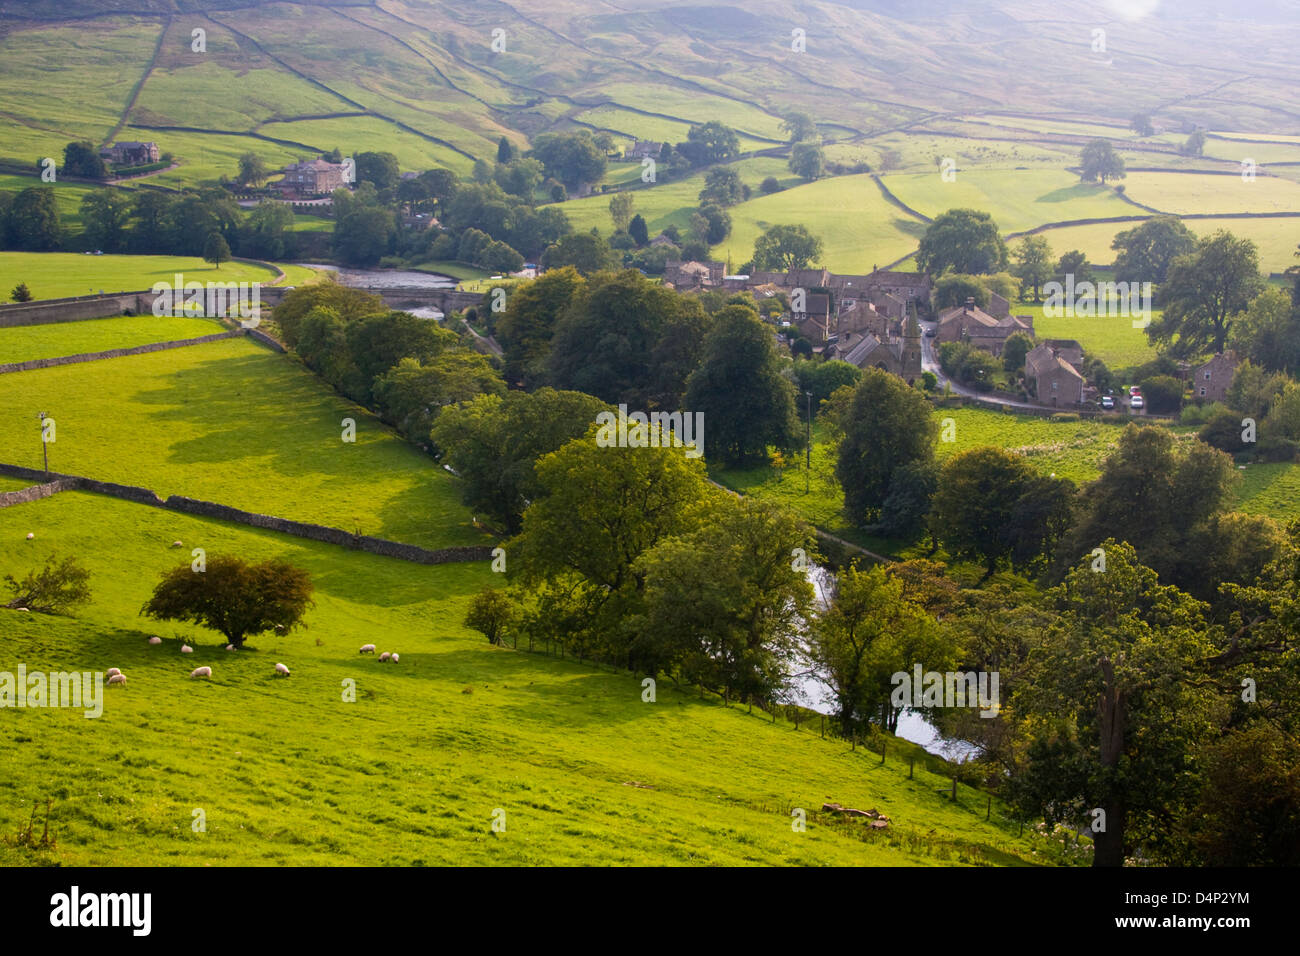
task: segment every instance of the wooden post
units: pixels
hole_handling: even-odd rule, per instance
[[[914,767],[915,760],[914,756],[909,759],[909,779],[913,779]]]
[[[887,741],[882,741],[882,745],[881,764],[884,765],[885,761],[887,749]]]
[[[989,795],[986,810],[986,820],[991,819],[991,795]]]
[[[957,800],[957,778],[955,774],[952,779],[952,786],[951,799],[954,804]]]
[[[1022,817],[1019,822],[1019,831],[1018,836],[1023,836],[1024,821]]]
[[[825,717],[823,714],[821,717],[821,738],[824,739],[825,737]]]

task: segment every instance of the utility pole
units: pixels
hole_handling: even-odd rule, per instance
[[[811,391],[806,391],[807,401],[806,444],[806,472],[805,470],[806,481],[805,494],[809,494],[810,486],[811,454],[811,399],[812,395]]]
[[[45,439],[44,428],[44,422],[46,419],[46,413],[42,411],[38,415],[38,420],[41,426],[41,431],[44,471],[47,478],[49,473],[48,464],[48,444]]]

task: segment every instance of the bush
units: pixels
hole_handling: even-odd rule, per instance
[[[1273,437],[1263,437],[1258,442],[1254,457],[1255,461],[1262,463],[1288,463],[1297,461],[1300,457],[1300,441],[1285,438]]]
[[[1203,425],[1222,412],[1230,410],[1224,404],[1216,402],[1186,405],[1182,408],[1179,418],[1179,424],[1190,426]]]
[[[937,389],[938,381],[937,377],[932,371],[923,371],[921,380],[923,389],[929,392]]]
[[[13,596],[4,608],[25,608],[32,611],[50,614],[64,614],[73,606],[87,602],[91,595],[88,584],[90,572],[70,556],[59,561],[52,555],[47,558],[43,568],[39,571],[30,571],[21,582],[8,574],[3,579]]]
[[[768,195],[775,193],[782,190],[778,181],[774,176],[769,176],[762,181],[759,188],[762,193]]]
[[[1182,402],[1184,391],[1184,384],[1180,378],[1164,375],[1158,375],[1146,379],[1142,385],[1143,393],[1150,411],[1159,414],[1171,414],[1178,411]]]
[[[1243,416],[1239,413],[1225,408],[1221,411],[1216,413],[1198,433],[1198,439],[1220,450],[1234,455],[1248,449],[1242,441],[1242,422]]]

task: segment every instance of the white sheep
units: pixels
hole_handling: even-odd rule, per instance
[[[193,653],[193,649],[187,644],[183,644],[181,648],[181,653]]]
[[[162,643],[162,638],[155,636],[151,636],[148,640],[149,645],[157,645]]]
[[[393,653],[390,658],[391,662],[395,663],[399,662],[399,653]]]
[[[207,678],[211,677],[212,671],[210,666],[202,666],[192,671],[190,675],[191,678],[203,677]]]
[[[29,532],[26,536],[27,541],[28,540],[33,540],[35,536],[34,533]]]
[[[126,676],[120,673],[110,676],[107,682],[108,686],[118,685],[125,686],[127,682]]]
[[[384,652],[379,655],[378,660],[381,662],[388,662],[392,656],[390,652]]]
[[[368,653],[374,654],[376,651],[376,644],[366,644],[360,647],[359,653],[363,654]]]
[[[122,674],[119,668],[114,667],[108,669],[105,673],[106,677],[110,678]]]
[[[283,663],[275,663],[275,671],[277,675],[288,677],[290,674],[290,670]]]
[[[176,540],[172,543],[171,547],[176,548],[183,547],[183,542],[180,540]]]
[[[236,651],[237,649],[233,644],[229,644],[225,646],[225,651]]]

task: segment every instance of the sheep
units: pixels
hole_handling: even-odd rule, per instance
[[[180,540],[176,540],[172,542],[171,548],[183,547],[183,542]]]
[[[181,648],[181,653],[193,653],[193,648],[186,644],[183,644]]]
[[[108,686],[118,685],[125,686],[127,682],[126,676],[120,673],[112,675],[107,682]]]
[[[395,663],[399,662],[399,657],[398,653],[393,653],[390,658],[391,662]]]
[[[286,677],[290,676],[290,671],[286,666],[281,663],[275,663],[275,671],[277,675]]]
[[[388,662],[392,656],[390,652],[384,652],[378,656],[378,660],[381,662]]]
[[[192,671],[190,675],[191,678],[195,678],[202,677],[207,678],[211,677],[212,671],[211,666],[202,666]]]
[[[149,645],[157,645],[162,643],[162,638],[155,636],[151,636],[148,640]]]
[[[376,651],[376,644],[365,644],[360,648],[359,653],[363,654],[368,653],[374,654]]]
[[[225,651],[236,651],[237,649],[233,644],[229,644],[225,646]]]
[[[121,675],[121,672],[119,668],[113,667],[104,672],[106,677],[110,678],[114,676]]]
[[[28,540],[33,540],[35,536],[34,533],[29,532],[26,536],[27,541]]]

